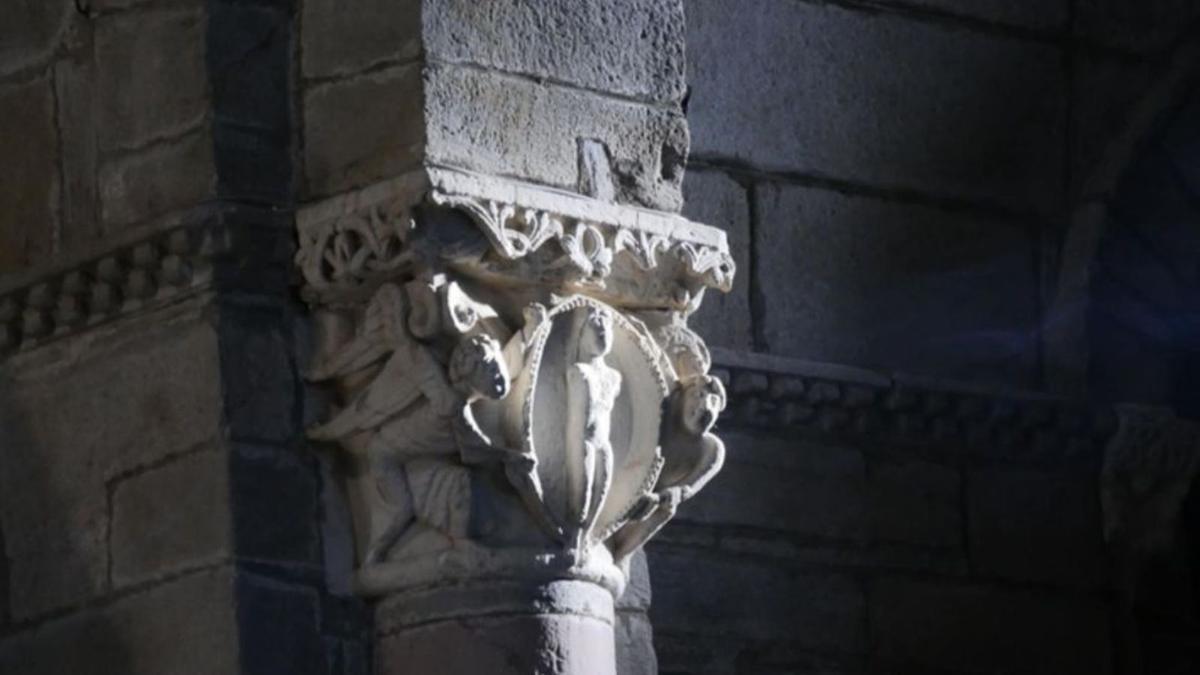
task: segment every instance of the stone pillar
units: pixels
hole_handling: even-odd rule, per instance
[[[612,2],[431,0],[368,2],[353,14],[326,0],[304,4],[302,26],[303,205],[297,213],[303,293],[318,327],[308,378],[325,401],[307,434],[318,450],[334,460],[336,481],[353,517],[356,548],[352,588],[376,601],[376,673],[615,673],[614,602],[628,583],[632,555],[722,466],[723,446],[710,430],[726,399],[703,342],[686,324],[708,288],[728,290],[734,272],[724,233],[677,216],[689,132],[682,112],[684,11],[680,0],[617,0]]]
[[[317,354],[307,376],[335,393],[330,413],[309,429],[309,437],[337,454],[357,541],[356,591],[382,600],[377,606],[377,673],[615,673],[614,602],[626,585],[632,556],[723,464],[724,448],[710,430],[726,402],[722,384],[708,373],[711,360],[703,341],[685,325],[707,288],[728,289],[734,272],[723,232],[676,216],[467,171],[431,166],[411,175],[330,200],[301,214],[298,262],[320,327]]]

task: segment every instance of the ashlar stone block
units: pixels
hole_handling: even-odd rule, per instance
[[[979,217],[966,218],[960,213],[804,187],[759,186],[757,211],[763,226],[756,228],[757,280],[770,311],[764,316],[762,330],[769,351],[807,359],[960,378],[1010,386],[1029,386],[1035,382],[1039,301],[1036,260],[1036,236],[1020,221]]]

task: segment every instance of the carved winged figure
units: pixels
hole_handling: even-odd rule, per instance
[[[661,441],[664,464],[653,491],[643,497],[638,507],[630,514],[631,520],[618,530],[611,539],[614,561],[623,561],[674,517],[680,504],[693,496],[707,484],[722,468],[725,456],[724,443],[710,431],[726,403],[726,394],[720,380],[708,375],[696,375],[681,383],[667,401],[669,413],[662,428]]]
[[[461,436],[478,433],[469,414],[470,403],[481,398],[500,399],[509,392],[510,378],[498,341],[485,333],[459,337],[444,365],[433,347],[414,338],[408,330],[403,289],[387,283],[379,288],[365,309],[361,328],[350,343],[338,349],[333,357],[317,365],[309,376],[315,380],[345,378],[382,362],[373,377],[329,422],[310,429],[307,435],[315,440],[341,442],[344,448],[365,454],[381,498],[393,512],[382,527],[375,527],[367,551],[367,562],[382,561],[415,519],[454,539],[465,538],[469,513],[470,475],[459,459]]]

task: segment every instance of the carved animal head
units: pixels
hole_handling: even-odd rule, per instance
[[[727,399],[723,384],[717,378],[707,375],[691,379],[684,384],[681,394],[681,411],[682,423],[689,432],[698,435],[706,433],[711,429],[721,411],[725,408]]]
[[[455,348],[450,358],[449,371],[450,380],[453,386],[469,398],[482,397],[492,399],[500,399],[506,396],[510,388],[511,381],[500,343],[489,335],[478,334],[462,340]]]

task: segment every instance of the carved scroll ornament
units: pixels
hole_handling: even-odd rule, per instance
[[[356,200],[351,213],[304,228],[298,261],[310,286],[305,290],[327,329],[308,378],[339,394],[327,419],[309,429],[310,439],[336,447],[347,465],[345,488],[355,516],[359,564],[357,586],[369,595],[457,579],[541,577],[589,579],[620,591],[627,559],[721,469],[725,448],[711,430],[726,401],[723,385],[708,373],[712,361],[703,342],[685,323],[707,286],[727,288],[733,270],[722,238],[703,226],[637,230],[637,212],[596,202],[597,215],[616,214],[625,224],[585,219],[586,200],[571,196],[557,212],[548,196],[534,192],[527,205],[498,202],[490,183],[477,196],[438,189],[404,207],[391,195],[387,206]],[[660,260],[666,252],[678,254],[669,264]]]

